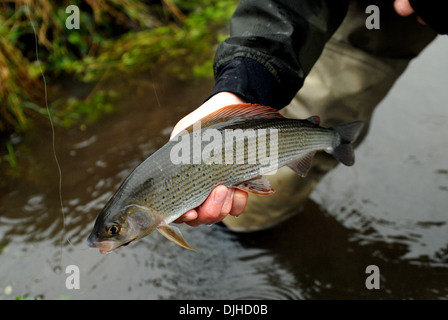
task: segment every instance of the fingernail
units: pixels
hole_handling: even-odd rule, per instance
[[[227,199],[232,200],[234,195],[234,191],[233,189],[229,189],[227,193],[226,201]]]
[[[227,196],[227,192],[219,192],[219,190],[215,190],[214,193],[214,200],[215,204],[222,205],[225,200]]]

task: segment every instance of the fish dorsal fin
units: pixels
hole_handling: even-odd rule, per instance
[[[293,161],[287,164],[288,167],[292,169],[295,173],[302,177],[306,176],[310,168],[311,168],[312,160],[316,152],[317,151],[313,151],[313,152],[308,153],[298,159],[296,159]]]
[[[266,106],[258,104],[253,104],[248,103],[244,104],[235,104],[226,106],[206,116],[199,120],[200,124],[200,128],[204,128],[209,127],[216,124],[230,121],[234,122],[255,120],[264,119],[272,119],[285,118],[276,109]],[[195,128],[194,124],[184,129],[188,132],[192,132]]]
[[[161,225],[157,227],[157,230],[165,237],[169,240],[187,249],[188,249],[195,251],[197,251],[189,245],[184,239],[180,231],[177,227],[166,225]]]
[[[259,195],[269,195],[274,193],[275,191],[271,186],[267,178],[262,176],[258,176],[256,177],[242,182],[232,187],[248,192]]]

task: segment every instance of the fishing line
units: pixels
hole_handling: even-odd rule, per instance
[[[35,48],[36,58],[43,81],[44,85],[44,97],[46,109],[50,123],[52,132],[52,143],[53,155],[58,171],[59,182],[58,185],[59,199],[60,205],[63,221],[63,231],[61,235],[60,254],[60,264],[62,265],[63,244],[66,225],[65,220],[65,209],[63,204],[62,191],[62,172],[58,157],[57,158],[55,143],[55,129],[52,116],[50,110],[48,102],[48,93],[46,80],[41,63],[38,52],[38,38],[35,26],[31,17],[30,11],[29,0],[25,2],[26,8],[25,10],[28,17],[34,33],[35,41]],[[68,239],[66,240],[73,246]]]
[[[150,76],[152,81],[151,82],[152,86],[155,96],[157,103],[160,109],[161,105],[158,94],[157,93],[156,87],[154,81],[154,77],[152,71],[153,70],[149,70]]]
[[[156,99],[157,102],[159,107],[161,107],[161,105],[156,89],[154,82],[152,80],[152,85],[153,89]]]

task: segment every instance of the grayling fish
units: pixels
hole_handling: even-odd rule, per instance
[[[329,128],[319,127],[319,117],[315,116],[305,120],[289,119],[284,117],[276,110],[265,106],[249,104],[227,106],[206,117],[179,134],[145,160],[126,178],[112,198],[108,202],[97,218],[92,232],[88,238],[89,246],[98,248],[102,254],[141,238],[157,230],[170,240],[188,249],[192,249],[186,242],[177,228],[169,224],[186,212],[201,205],[215,187],[221,184],[230,187],[261,195],[268,195],[274,192],[264,174],[286,165],[303,177],[307,174],[314,154],[318,151],[324,151],[332,155],[344,165],[351,166],[354,162],[353,144],[363,126],[363,122],[357,121]]]

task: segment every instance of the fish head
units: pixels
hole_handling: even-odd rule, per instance
[[[107,205],[102,211],[97,218],[93,230],[87,240],[89,247],[98,248],[101,253],[107,253],[119,247],[128,245],[129,243],[145,236],[155,230],[160,221],[156,217],[150,208],[145,206],[133,203],[120,206],[114,205]]]

